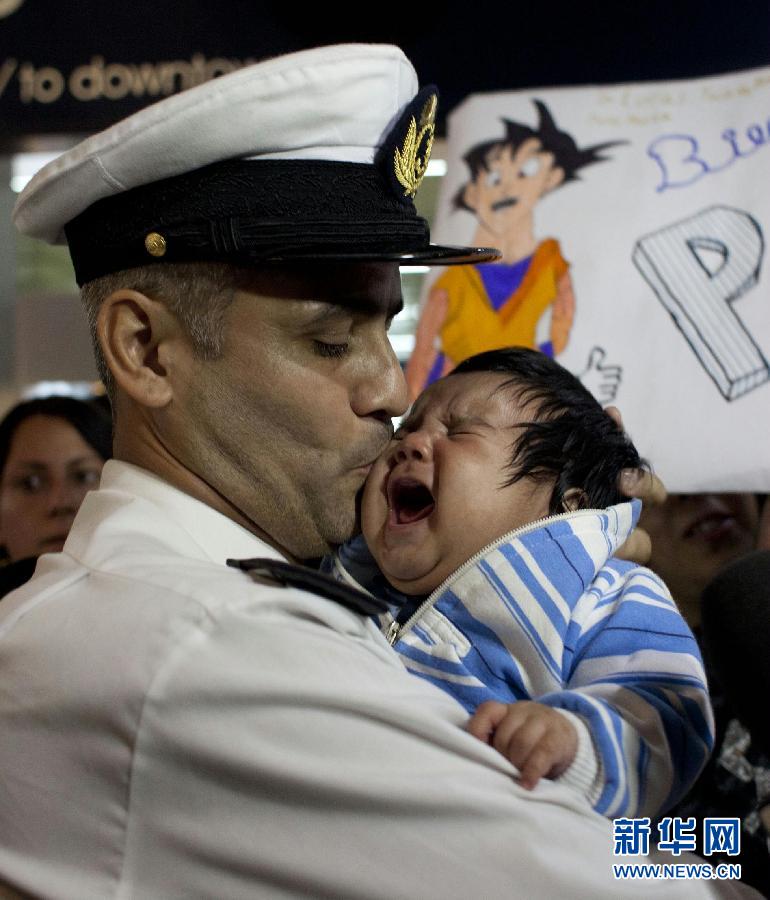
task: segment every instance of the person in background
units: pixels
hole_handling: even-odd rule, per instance
[[[770,549],[768,505],[762,510],[762,497],[749,493],[702,493],[698,494],[671,494],[664,503],[643,510],[639,523],[650,535],[652,546],[649,567],[664,579],[685,618],[701,644],[715,717],[716,737],[714,753],[690,793],[669,814],[685,817],[694,816],[699,823],[706,817],[739,817],[742,822],[741,855],[729,861],[741,863],[743,880],[767,893],[770,889],[770,836],[761,816],[770,798],[770,759],[756,744],[745,722],[737,714],[724,689],[711,652],[712,641],[703,641],[702,596],[720,579],[720,574],[751,554],[756,549]],[[767,706],[766,698],[757,700]]]
[[[96,402],[58,396],[23,401],[11,409],[0,423],[0,541],[6,564],[0,571],[0,596],[26,581],[32,575],[38,555],[61,551],[77,511],[87,492],[97,487],[104,463],[111,455],[111,423],[109,413]]]
[[[640,521],[641,526],[649,533],[652,541],[652,554],[648,565],[662,577],[691,627],[697,629],[701,625],[700,598],[706,586],[722,568],[755,548],[759,523],[759,507],[756,495],[748,493],[696,494],[670,494],[665,502],[654,507],[645,506]]]

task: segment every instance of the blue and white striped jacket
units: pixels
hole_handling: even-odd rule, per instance
[[[595,809],[608,817],[656,815],[680,799],[696,779],[713,746],[713,720],[698,645],[664,585],[652,571],[612,556],[635,527],[642,504],[635,500],[602,510],[585,510],[545,519],[504,536],[467,562],[428,597],[402,624],[386,614],[380,625],[409,670],[445,690],[472,712],[484,700],[536,700],[577,716],[587,725],[599,765],[590,799]],[[335,577],[392,599],[396,616],[398,599],[379,573],[361,538],[342,547],[332,566]]]

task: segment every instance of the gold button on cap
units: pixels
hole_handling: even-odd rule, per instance
[[[144,243],[146,249],[149,254],[154,257],[161,257],[165,255],[167,248],[167,243],[165,238],[160,234],[156,232],[150,232],[146,237]]]

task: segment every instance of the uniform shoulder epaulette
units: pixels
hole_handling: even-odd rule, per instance
[[[385,602],[317,571],[306,567],[268,558],[253,558],[251,559],[227,559],[227,565],[249,572],[252,576],[273,582],[285,587],[295,587],[323,597],[365,616],[379,615],[387,611],[388,607]]]

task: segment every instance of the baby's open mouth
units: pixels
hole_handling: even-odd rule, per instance
[[[435,507],[435,500],[430,490],[423,484],[415,479],[409,478],[390,479],[388,486],[388,496],[389,506],[396,524],[411,524],[427,517],[432,513]]]

